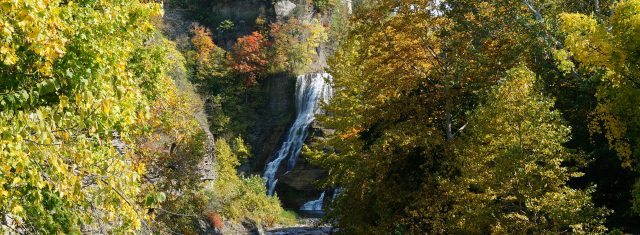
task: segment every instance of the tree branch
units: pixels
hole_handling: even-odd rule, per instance
[[[469,122],[467,122],[462,126],[454,133],[453,132],[453,137],[456,137],[458,133],[461,133],[467,126]]]
[[[142,224],[148,230],[146,231],[152,232],[152,231],[144,220],[144,219],[138,212],[135,207],[126,196],[113,186],[104,180],[105,179],[100,178],[100,182],[101,181],[107,185],[118,195],[133,209],[137,216],[140,220]]]
[[[537,22],[542,24],[543,22],[544,24],[544,19],[539,9],[537,9],[531,4],[530,0],[523,0],[523,2],[527,7],[531,13],[535,16]],[[551,41],[551,42],[555,47],[559,49],[563,49],[564,45],[549,33],[548,33],[546,29],[543,28],[543,38],[547,41]],[[571,72],[574,77],[578,79],[582,79],[581,75],[577,72],[576,68],[572,67]],[[594,1],[598,2],[598,0]]]

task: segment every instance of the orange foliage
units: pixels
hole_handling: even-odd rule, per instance
[[[198,54],[198,60],[203,62],[208,60],[210,54],[216,47],[212,39],[210,30],[206,28],[194,23],[190,30],[194,35],[191,40],[192,43],[195,47]]]
[[[238,39],[233,47],[233,56],[230,62],[232,68],[239,73],[247,74],[248,76],[245,80],[245,85],[250,86],[256,83],[256,80],[260,74],[266,71],[268,62],[266,50],[269,45],[268,40],[263,35],[258,32],[253,32],[251,35],[245,36]]]
[[[338,135],[341,139],[347,139],[355,137],[364,129],[360,128],[352,127],[354,128],[352,128],[346,132],[342,134]]]
[[[211,226],[219,230],[225,227],[223,223],[222,218],[219,213],[215,212],[211,212],[207,214],[208,223],[209,222]]]

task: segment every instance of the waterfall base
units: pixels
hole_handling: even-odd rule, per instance
[[[322,192],[319,198],[315,200],[309,201],[302,205],[300,208],[301,211],[322,211],[324,202],[325,192]]]

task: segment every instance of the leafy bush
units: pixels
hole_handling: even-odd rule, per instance
[[[223,223],[222,218],[219,213],[215,212],[211,212],[207,214],[207,219],[208,221],[211,225],[213,227],[216,229],[220,230],[220,229],[224,228],[224,224]]]
[[[336,5],[336,0],[313,0],[314,7],[320,12],[327,12],[333,9]]]
[[[216,164],[218,172],[218,179],[205,189],[205,193],[209,198],[209,210],[220,213],[224,218],[236,221],[246,218],[271,226],[275,224],[290,224],[295,223],[295,218],[289,213],[285,212],[281,206],[277,196],[271,197],[267,196],[264,182],[262,178],[258,176],[245,177],[237,175],[236,169],[239,165],[239,158],[244,158],[248,156],[249,150],[244,144],[241,138],[235,138],[232,148],[223,138],[216,141],[216,156],[217,160]]]

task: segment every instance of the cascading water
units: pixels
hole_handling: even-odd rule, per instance
[[[313,121],[316,113],[320,112],[319,101],[328,102],[332,95],[332,89],[330,85],[325,82],[332,77],[326,73],[314,73],[304,75],[297,76],[296,87],[296,119],[288,131],[285,139],[279,149],[265,168],[263,178],[265,179],[268,195],[273,195],[277,181],[276,174],[280,166],[282,161],[288,158],[287,165],[287,172],[294,167],[308,133],[308,128]]]
[[[303,204],[300,208],[300,210],[305,211],[318,211],[322,210],[323,206],[324,196],[325,198],[325,192],[322,192],[319,198],[316,200],[309,201]]]

